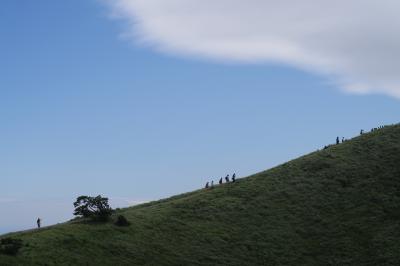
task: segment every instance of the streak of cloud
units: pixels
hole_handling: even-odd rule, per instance
[[[342,0],[333,1],[327,0],[276,1],[268,0],[201,0],[105,0],[112,7],[112,15],[125,20],[128,26],[125,34],[141,44],[148,45],[159,51],[181,55],[242,63],[282,63],[322,74],[333,80],[342,88],[350,92],[363,94],[368,93],[382,93],[400,98],[400,18],[398,14],[400,2],[392,0],[354,0],[350,1]]]

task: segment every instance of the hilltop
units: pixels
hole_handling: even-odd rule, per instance
[[[80,221],[73,221],[41,230],[10,234],[16,238],[21,238],[26,244],[15,257],[0,255],[0,265],[241,265],[400,265],[400,125],[386,127],[296,159],[269,170],[208,190],[204,189],[162,200],[120,210],[117,214],[123,214],[132,224],[128,227],[117,227],[111,223],[101,224],[90,224]]]

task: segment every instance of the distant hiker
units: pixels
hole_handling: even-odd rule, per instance
[[[360,131],[360,135],[363,135],[364,131],[362,128]]]
[[[340,140],[338,136],[336,139],[336,144],[339,144],[340,142]]]
[[[235,182],[236,181],[236,177],[235,172],[232,176],[232,182]]]
[[[220,186],[223,182],[223,178],[221,177],[219,181]]]
[[[225,178],[226,183],[229,183],[230,182],[229,177],[229,173]]]
[[[209,187],[209,182],[207,182],[205,186],[206,189],[210,188]]]
[[[211,181],[211,188],[215,187],[214,186],[214,181]]]
[[[41,220],[39,217],[37,220],[37,225],[40,230],[41,227]]]

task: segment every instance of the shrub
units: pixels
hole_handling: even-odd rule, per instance
[[[22,241],[21,239],[15,239],[11,238],[7,237],[9,238],[4,238],[0,240],[0,253],[2,253],[8,255],[16,255],[21,247],[23,246]]]
[[[123,215],[119,215],[117,218],[117,222],[116,220],[115,225],[120,226],[129,226],[130,224],[130,223]]]
[[[74,204],[75,209],[74,211],[74,215],[86,218],[91,218],[94,220],[107,221],[113,212],[112,208],[108,205],[108,198],[103,197],[99,195],[95,197],[85,196],[79,196]]]

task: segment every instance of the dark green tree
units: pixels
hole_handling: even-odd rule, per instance
[[[91,218],[94,220],[107,221],[113,212],[113,209],[109,206],[108,199],[99,195],[95,197],[85,196],[79,196],[74,204],[75,209],[74,211],[74,215],[86,218]]]

